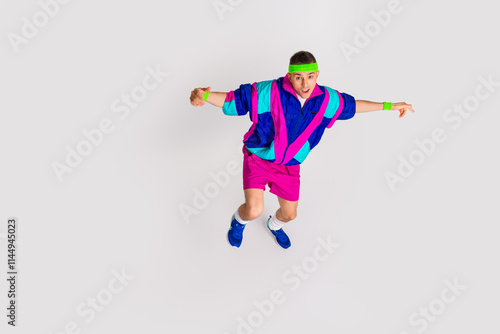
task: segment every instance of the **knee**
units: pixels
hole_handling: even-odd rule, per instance
[[[286,212],[282,211],[282,215],[283,217],[286,221],[287,222],[291,220],[294,220],[297,216],[297,212],[295,211],[290,212]]]
[[[249,220],[253,220],[259,217],[262,213],[264,209],[263,206],[259,205],[249,205],[247,204],[246,208],[246,212],[248,219]]]

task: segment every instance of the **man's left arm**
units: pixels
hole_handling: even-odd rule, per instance
[[[355,101],[356,105],[356,113],[383,110],[384,105],[381,103],[363,100],[357,100]],[[403,117],[405,114],[407,110],[411,110],[413,113],[414,111],[411,104],[408,104],[404,102],[399,102],[397,103],[393,103],[392,105],[392,109],[390,110],[398,110],[400,113],[399,117]]]

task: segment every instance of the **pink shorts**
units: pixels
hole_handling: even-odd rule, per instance
[[[299,197],[300,181],[300,164],[291,166],[279,165],[260,158],[248,150],[244,144],[242,150],[244,155],[243,168],[243,189],[256,188],[265,190],[265,185],[269,183],[270,192],[288,201],[298,201]]]

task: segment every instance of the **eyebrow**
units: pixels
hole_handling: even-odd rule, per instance
[[[301,76],[301,74],[294,73],[296,74],[293,75],[297,76]],[[309,72],[307,75],[313,74],[315,72]]]

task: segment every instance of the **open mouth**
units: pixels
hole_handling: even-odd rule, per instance
[[[309,91],[309,89],[305,90],[300,90],[303,92],[301,93],[307,94]]]

